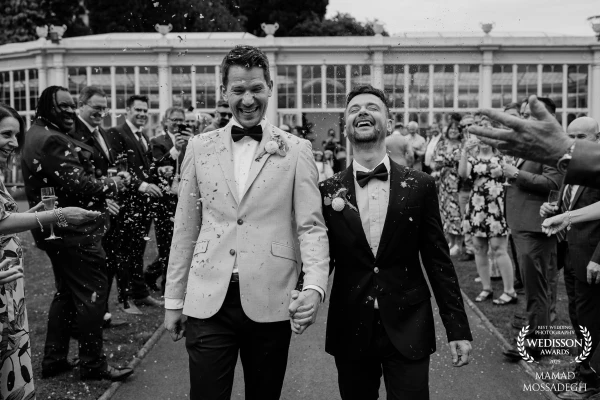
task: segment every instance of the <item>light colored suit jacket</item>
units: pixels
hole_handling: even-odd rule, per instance
[[[243,195],[239,198],[233,167],[231,125],[193,138],[188,145],[182,167],[179,196],[168,270],[165,295],[165,299],[184,299],[183,314],[198,318],[209,318],[221,308],[228,288],[236,259],[239,272],[241,299],[244,311],[249,318],[258,322],[274,322],[288,319],[290,293],[297,283],[300,268],[296,258],[296,247],[298,242],[305,275],[304,285],[315,285],[326,291],[329,271],[329,244],[322,214],[320,195],[317,185],[318,173],[313,157],[310,142],[291,135],[267,123],[256,154],[261,154],[273,131],[282,136],[290,148],[285,156],[265,154],[258,162],[253,160]]]

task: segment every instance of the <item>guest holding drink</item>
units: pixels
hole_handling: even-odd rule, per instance
[[[501,157],[497,155],[492,147],[479,141],[476,137],[472,137],[466,143],[462,150],[458,171],[461,178],[473,180],[473,187],[467,204],[463,226],[464,233],[472,235],[475,252],[475,259],[479,276],[483,286],[482,292],[475,299],[476,303],[492,298],[493,292],[491,287],[490,266],[489,261],[497,265],[503,280],[504,293],[492,302],[498,305],[517,303],[517,295],[513,286],[513,268],[507,250],[507,243],[508,228],[504,215],[504,193],[502,163]],[[468,154],[474,149],[474,157]],[[488,250],[491,250],[491,257],[488,259]]]
[[[448,126],[443,137],[439,142],[434,153],[434,170],[439,172],[439,188],[438,192],[440,209],[443,225],[443,229],[449,241],[450,255],[455,256],[461,252],[463,240],[461,224],[462,220],[458,197],[459,185],[458,164],[460,159],[462,134],[458,128],[458,121],[453,119]]]
[[[56,283],[56,292],[49,311],[47,336],[42,365],[42,377],[51,377],[70,370],[74,367],[67,359],[72,328],[77,327],[79,339],[80,379],[98,379],[123,380],[134,371],[130,368],[117,369],[108,365],[103,350],[102,326],[106,307],[108,284],[106,269],[106,256],[100,242],[108,227],[107,196],[115,194],[124,187],[123,179],[119,176],[111,178],[96,175],[95,166],[100,160],[100,153],[93,147],[70,136],[76,120],[76,106],[67,88],[51,86],[42,92],[36,109],[36,118],[23,140],[22,167],[26,193],[30,206],[38,204],[41,199],[41,188],[54,187],[57,201],[63,206],[84,207],[93,211],[94,218],[75,226],[57,208],[55,232],[62,239],[46,240],[50,231],[41,227],[32,230],[36,245],[47,253],[51,261]]]

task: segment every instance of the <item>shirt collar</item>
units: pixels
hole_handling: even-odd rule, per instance
[[[370,170],[357,162],[356,159],[353,159],[353,173],[356,178],[356,173],[357,171],[366,172],[370,172],[374,170],[377,167],[382,164],[384,164],[387,169],[389,174],[390,168],[390,160],[388,155],[386,154],[382,160],[372,169]]]
[[[132,132],[136,133],[140,133],[142,132],[142,128],[141,127],[139,128],[134,125],[127,119],[126,118],[126,122],[132,131]]]
[[[86,126],[91,133],[92,133],[97,129],[93,127],[89,124],[89,123],[79,116],[78,115],[79,120]]]

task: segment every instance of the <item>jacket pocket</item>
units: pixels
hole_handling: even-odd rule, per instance
[[[412,305],[414,305],[429,299],[431,296],[429,289],[426,285],[424,285],[412,289],[405,292],[404,295],[405,301]]]
[[[296,259],[296,253],[293,247],[275,242],[272,242],[272,245],[271,252],[273,256],[284,258],[294,261],[298,261]]]
[[[206,252],[208,248],[209,241],[207,240],[203,241],[200,241],[196,243],[194,250],[194,256],[198,255],[196,254],[206,253]]]

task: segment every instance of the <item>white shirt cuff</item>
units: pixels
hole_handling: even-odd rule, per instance
[[[148,186],[148,183],[146,182],[142,182],[139,187],[138,190],[140,192],[145,193],[146,190]]]
[[[171,157],[175,160],[179,157],[180,152],[173,146],[170,150],[170,153]]]
[[[165,309],[174,310],[178,310],[183,309],[184,305],[184,300],[182,299],[173,299],[165,298]]]
[[[325,293],[323,289],[315,285],[307,285],[301,290],[303,291],[307,291],[305,290],[311,289],[315,290],[320,293],[321,297],[321,301],[324,302],[325,298]]]

